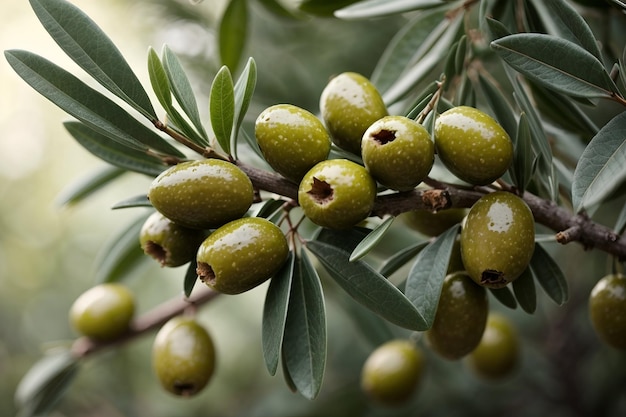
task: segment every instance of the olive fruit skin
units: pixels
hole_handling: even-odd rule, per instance
[[[298,201],[305,215],[312,221],[318,225],[333,229],[347,229],[357,224],[368,216],[373,207],[376,196],[376,183],[364,167],[351,161],[343,159],[333,159],[318,163],[306,174],[299,185],[298,196]]]
[[[159,381],[164,389],[177,396],[189,397],[198,393],[206,386],[214,372],[216,361],[216,354],[213,341],[207,330],[191,317],[178,316],[171,319],[160,329],[155,338],[152,348],[152,367]]]
[[[438,236],[453,226],[461,222],[467,214],[468,210],[463,208],[451,208],[434,212],[426,210],[415,210],[402,213],[400,216],[409,227],[427,236],[433,237]]]
[[[486,379],[496,380],[505,378],[511,375],[515,370],[519,363],[519,339],[515,328],[508,318],[498,313],[491,313],[488,317],[486,327],[480,342],[476,348],[467,357],[467,363],[470,369],[477,375]]]
[[[450,172],[462,180],[475,185],[487,185],[499,178],[507,171],[513,161],[513,145],[510,138],[506,132],[495,120],[485,113],[477,109],[466,106],[458,106],[444,112],[436,120],[434,133],[436,151],[440,159]]]
[[[440,298],[432,327],[426,333],[428,342],[433,350],[445,359],[456,360],[468,354],[478,346],[485,328],[488,315],[488,301],[485,288],[477,285],[463,271],[448,275],[444,280]]]
[[[413,189],[427,177],[434,163],[434,144],[426,128],[417,122],[404,116],[386,116],[373,123],[363,134],[361,152],[365,167],[378,182],[389,188],[400,191],[407,191]]]
[[[144,253],[152,257],[160,263],[162,267],[175,267],[183,265],[189,262],[195,258],[198,248],[206,237],[205,231],[197,229],[192,229],[181,226],[168,219],[159,212],[155,212],[148,217],[144,223],[140,231],[139,240]]]
[[[211,288],[221,293],[228,294],[238,294],[254,288],[273,276],[281,267],[287,258],[289,250],[286,238],[281,229],[269,221],[262,218],[251,217],[235,220],[217,229],[202,243],[197,253],[197,272],[200,279]]]
[[[135,301],[133,293],[126,287],[117,283],[105,283],[93,287],[84,292],[75,300],[70,309],[69,316],[72,327],[80,334],[99,341],[107,341],[115,339],[127,332],[135,311]]]
[[[596,334],[608,345],[621,350],[626,350],[626,276],[619,274],[610,274],[599,280],[591,291],[589,301],[589,312],[591,321]]]
[[[206,229],[215,228],[244,215],[253,202],[254,194],[252,183],[245,173],[232,163],[215,159],[182,162],[164,171],[154,179],[149,189],[148,197],[155,209],[174,222],[187,228]]]
[[[473,205],[462,228],[460,240],[463,263],[467,272],[477,284],[492,288],[501,288],[518,278],[528,266],[533,255],[535,234],[533,214],[527,205],[520,197],[508,192],[498,191],[483,196]]]
[[[408,340],[396,339],[387,342],[381,345],[370,354],[363,365],[361,373],[361,388],[371,399],[381,404],[391,406],[400,405],[407,402],[415,392],[422,378],[424,371],[424,356],[422,352],[415,344]]]
[[[330,136],[323,124],[315,115],[299,107],[288,104],[278,104],[265,109],[257,118],[255,124],[255,133],[256,139],[265,159],[272,168],[285,177],[299,184],[299,182],[309,169],[319,162],[327,159],[331,146]]]
[[[363,75],[353,72],[344,72],[332,78],[321,93],[320,100],[320,110],[322,118],[331,136],[333,143],[340,148],[357,155],[361,155],[361,143],[363,135],[369,126],[383,117],[388,115],[388,111],[376,87]]]

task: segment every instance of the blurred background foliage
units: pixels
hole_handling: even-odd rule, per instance
[[[373,347],[359,332],[329,279],[324,282],[327,292],[329,359],[321,395],[312,403],[289,391],[280,376],[269,377],[263,362],[260,337],[261,312],[266,285],[238,297],[222,296],[201,310],[200,319],[215,337],[219,358],[218,370],[208,389],[190,401],[177,399],[162,391],[149,368],[152,334],[114,351],[103,352],[90,359],[57,408],[53,416],[279,416],[383,416],[387,415],[462,416],[615,416],[626,415],[626,356],[600,343],[592,331],[586,310],[589,291],[610,265],[601,252],[584,252],[577,244],[560,247],[548,244],[566,275],[570,288],[570,302],[558,308],[540,292],[537,312],[531,316],[518,309],[502,311],[515,322],[523,341],[521,367],[513,378],[494,384],[476,378],[461,362],[449,362],[428,353],[427,376],[413,402],[402,409],[387,410],[368,403],[358,389],[359,368]],[[61,207],[56,203],[66,186],[103,163],[75,144],[60,124],[67,116],[24,84],[3,60],[0,66],[1,94],[0,189],[0,416],[14,416],[13,393],[21,377],[45,350],[69,343],[74,336],[65,317],[74,298],[94,284],[94,264],[100,250],[137,215],[137,209],[112,211],[110,206],[126,197],[144,192],[151,179],[127,173],[124,180],[74,207]],[[250,124],[267,105],[289,102],[317,112],[319,95],[330,76],[348,70],[370,75],[385,46],[404,21],[402,17],[346,22],[328,18],[295,19],[275,17],[260,6],[260,1],[249,1],[250,30],[244,56],[254,56],[259,70],[256,92],[247,118]],[[225,1],[207,1],[193,6],[189,0],[74,0],[75,4],[93,18],[120,48],[145,86],[149,85],[146,68],[147,47],[168,44],[189,69],[202,108],[206,108],[210,82],[219,68],[216,32]],[[27,1],[5,3],[0,36],[1,49],[20,48],[38,52],[76,74],[82,74],[58,48],[39,25]],[[164,270],[148,262],[125,281],[136,292],[140,312],[181,293],[184,269]],[[583,9],[591,26],[623,48],[625,33],[612,34],[603,11]],[[613,224],[624,202],[620,197],[600,209],[594,216],[604,224]],[[398,221],[385,250],[391,253],[419,235],[407,234]],[[606,121],[607,111],[601,107],[593,114],[600,126]],[[491,308],[504,309],[494,301]]]

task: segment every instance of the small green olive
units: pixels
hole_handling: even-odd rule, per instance
[[[105,283],[91,288],[80,295],[72,305],[69,313],[70,321],[74,329],[79,333],[95,340],[104,341],[114,340],[126,332],[133,317],[135,309],[135,301],[132,292],[126,287],[117,283]]]
[[[502,315],[497,313],[491,313],[488,317],[486,327],[480,342],[478,346],[467,356],[467,362],[470,368],[479,376],[488,379],[501,379],[509,376],[513,373],[519,362],[519,341],[517,333],[509,319]]]
[[[175,223],[168,219],[159,212],[155,212],[147,218],[141,229],[139,238],[141,247],[146,254],[152,257],[156,260],[164,267],[175,267],[183,265],[189,262],[195,258],[198,248],[207,236],[203,230],[186,228]]]
[[[599,337],[607,344],[617,349],[626,350],[626,276],[619,274],[611,274],[604,277],[598,281],[590,293],[589,306],[589,312],[591,321],[594,329]]]
[[[378,182],[389,188],[400,191],[407,191],[413,189],[427,177],[434,163],[434,145],[426,128],[412,119],[402,116],[386,116],[373,123],[365,132],[362,139],[362,156],[365,167]]]
[[[513,145],[507,133],[495,120],[485,113],[477,109],[466,106],[459,106],[446,111],[437,118],[435,125],[435,145],[438,156],[445,166],[456,176],[462,180],[475,185],[487,185],[499,178],[507,171],[513,161]]]
[[[180,163],[168,169],[155,178],[149,189],[148,197],[155,209],[174,222],[187,228],[206,229],[215,228],[244,215],[253,202],[254,194],[252,183],[245,173],[234,164],[216,159],[206,159]]]
[[[427,236],[438,236],[453,226],[461,222],[469,210],[462,208],[452,208],[433,212],[426,210],[416,210],[403,213],[400,216],[409,227]]]
[[[331,139],[322,122],[313,114],[299,107],[288,104],[278,104],[265,109],[258,117],[255,124],[255,136],[265,159],[273,169],[285,177],[298,183],[310,168],[319,162],[327,159],[331,146]]]
[[[415,392],[418,387],[424,371],[424,359],[422,351],[413,343],[408,340],[397,339],[385,343],[373,351],[364,363],[361,373],[361,389],[373,400],[384,405],[400,405],[407,402]]]
[[[488,301],[486,291],[483,287],[476,285],[464,272],[458,272],[447,276],[444,281],[438,306],[432,327],[426,333],[428,342],[433,350],[444,358],[451,360],[456,360],[466,355],[476,348],[480,341],[486,324],[488,313]]]
[[[216,291],[227,294],[238,294],[254,288],[273,276],[281,267],[288,256],[289,248],[284,234],[281,229],[269,221],[262,218],[251,217],[235,220],[221,227],[211,234],[201,245],[197,254],[197,274],[204,283]]]
[[[472,207],[463,226],[460,239],[463,263],[467,272],[477,284],[492,288],[500,288],[517,279],[528,266],[534,252],[535,226],[533,214],[527,204],[519,197],[509,192],[499,191],[482,196]]]
[[[158,332],[155,338],[152,349],[152,365],[158,379],[164,389],[178,396],[189,397],[198,393],[206,386],[214,372],[216,359],[214,344],[207,330],[191,317],[178,316],[169,320]]]
[[[317,164],[305,175],[299,187],[298,196],[298,201],[305,215],[316,224],[325,227],[335,229],[347,229],[357,224],[366,218],[372,210],[376,196],[376,183],[364,167],[351,161],[343,159],[332,159]]]
[[[369,126],[383,117],[388,115],[388,111],[379,93],[375,87],[367,78],[360,74],[352,72],[344,72],[332,78],[322,92],[320,99],[320,112],[333,141],[338,147],[357,155],[361,154],[361,143],[363,135]]]

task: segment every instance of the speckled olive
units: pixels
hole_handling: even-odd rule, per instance
[[[253,217],[235,220],[221,227],[211,234],[201,245],[197,254],[197,274],[202,281],[216,291],[227,294],[238,294],[254,288],[273,276],[280,268],[286,260],[289,250],[285,236],[280,228],[266,219]]]
[[[245,173],[234,164],[216,159],[201,160],[184,162],[168,169],[155,178],[150,186],[148,196],[155,209],[174,222],[185,227],[201,229],[215,228],[244,215],[253,202],[254,194],[252,183]]]
[[[461,233],[461,250],[463,263],[468,273],[476,283],[492,288],[500,288],[518,278],[528,266],[534,251],[535,227],[533,215],[527,204],[519,197],[509,192],[499,191],[484,195],[475,203],[468,214]]]
[[[379,183],[389,188],[400,191],[407,191],[413,189],[427,177],[434,163],[434,145],[427,130],[420,124],[413,120],[403,116],[386,116],[373,123],[365,132],[362,139],[362,156],[365,167]]]
[[[513,145],[507,133],[495,120],[485,113],[477,109],[466,106],[459,106],[448,110],[437,117],[434,134],[436,151],[443,164],[456,176],[462,180],[475,185],[487,185],[499,178],[507,171],[513,161]]]
[[[81,294],[72,305],[69,314],[71,326],[80,334],[99,341],[107,341],[116,339],[127,331],[135,311],[135,302],[133,294],[127,287],[117,283],[107,283],[95,286]]]
[[[155,259],[164,267],[175,267],[183,265],[194,259],[198,248],[206,237],[206,233],[203,230],[187,228],[174,223],[158,212],[155,212],[146,219],[140,231],[139,239],[141,247],[145,253]]]
[[[483,287],[476,285],[464,272],[457,272],[447,276],[443,283],[441,294],[434,321],[432,326],[426,333],[428,342],[433,350],[446,359],[455,360],[462,358],[476,348],[480,341],[485,328],[488,314],[488,301],[486,291]]]
[[[299,203],[307,217],[315,223],[321,226],[334,229],[347,229],[366,219],[373,207],[376,195],[376,183],[364,167],[351,161],[343,159],[334,159],[321,162],[312,168],[305,176],[299,185],[298,198]]]
[[[604,277],[598,281],[590,293],[589,306],[589,312],[591,321],[596,334],[607,344],[617,349],[626,350],[626,276],[619,274],[611,274]]]
[[[461,222],[469,210],[462,208],[452,208],[433,212],[426,210],[416,210],[403,213],[399,216],[409,227],[427,236],[438,236],[453,226]]]
[[[344,72],[332,78],[323,90],[320,99],[320,109],[322,117],[334,143],[340,148],[360,156],[361,150],[361,143],[364,132],[377,120],[388,115],[387,109],[378,91],[369,79],[360,74],[352,72]]]
[[[518,365],[520,359],[519,348],[519,339],[516,331],[510,320],[504,316],[498,313],[490,313],[488,317],[486,327],[480,342],[476,348],[467,357],[467,364],[474,373],[479,376],[488,379],[501,379],[510,376],[515,370]]]
[[[206,386],[214,372],[216,359],[214,344],[207,330],[194,319],[190,317],[179,316],[169,320],[159,331],[155,338],[152,349],[152,366],[159,381],[164,389],[178,396],[189,397],[198,393]]]
[[[415,393],[424,372],[424,359],[422,351],[413,343],[409,340],[397,339],[384,343],[374,350],[368,357],[362,368],[361,375],[361,388],[371,399],[383,405],[396,406],[407,402]]]
[[[278,104],[265,109],[257,118],[255,124],[255,133],[256,139],[265,159],[273,169],[285,177],[298,183],[310,168],[322,161],[327,159],[331,146],[331,139],[322,122],[313,114],[299,107],[288,104]]]

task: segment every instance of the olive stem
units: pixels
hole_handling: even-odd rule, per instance
[[[159,328],[172,318],[182,314],[189,309],[190,306],[201,305],[217,297],[219,293],[208,288],[202,285],[195,294],[188,298],[182,297],[176,297],[162,303],[132,321],[127,332],[118,338],[110,341],[98,341],[85,337],[81,337],[75,340],[71,348],[73,355],[78,358],[83,358],[106,348],[120,345],[136,338],[148,332]]]

